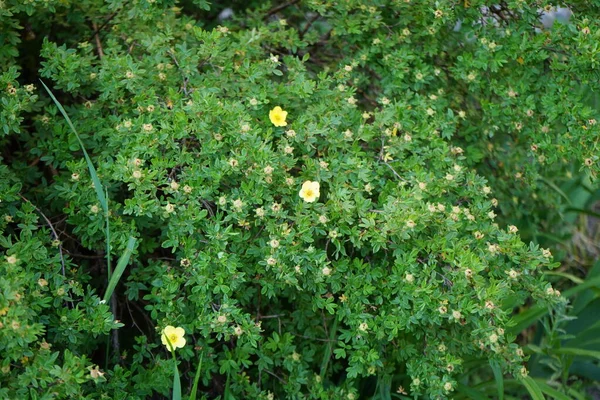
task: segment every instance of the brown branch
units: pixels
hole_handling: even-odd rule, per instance
[[[94,22],[92,22],[92,26],[94,30],[96,33],[94,36],[95,38],[97,49],[99,59],[102,59],[104,55],[103,52],[103,50],[100,38],[97,32],[98,32],[98,28],[96,23]]]
[[[89,42],[102,31],[123,8],[121,8],[113,13],[100,26],[96,28],[94,28],[94,32],[92,34],[88,39],[87,42]],[[123,5],[123,6],[128,5],[126,1]]]
[[[337,339],[335,340],[326,339],[316,338],[311,337],[294,333],[292,331],[292,335],[306,339],[318,341],[325,342],[337,342]]]
[[[266,369],[264,369],[264,371],[271,375],[279,380],[282,384],[287,385],[287,382],[283,379],[274,373]]]
[[[266,15],[262,19],[267,19],[272,15],[286,8],[299,2],[301,0],[292,0],[288,2],[275,7],[268,11]]]
[[[313,24],[315,22],[321,17],[319,14],[317,14],[309,20],[306,25],[300,33],[299,31],[299,35],[300,39],[303,39],[304,36]]]
[[[64,278],[65,276],[65,263],[63,254],[62,243],[60,243],[60,240],[58,235],[52,223],[51,222],[42,211],[38,208],[30,201],[26,198],[20,194],[19,193],[19,197],[30,204],[43,218],[52,231],[54,238],[54,239],[59,240],[59,246],[58,244],[59,251],[62,267],[62,274]]]

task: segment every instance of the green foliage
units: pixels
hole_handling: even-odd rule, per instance
[[[348,399],[408,395],[418,398],[446,398],[503,395],[516,387],[535,396],[571,390],[566,383],[571,361],[597,357],[592,307],[594,277],[562,296],[545,280],[544,273],[558,265],[538,243],[541,231],[566,214],[588,209],[594,192],[591,180],[598,171],[596,114],[591,104],[600,85],[594,77],[598,36],[596,7],[574,4],[571,20],[544,29],[539,20],[544,3],[508,1],[484,11],[482,1],[424,3],[392,1],[312,1],[276,6],[255,2],[248,11],[232,3],[234,17],[218,25],[210,20],[219,10],[202,1],[60,1],[4,2],[0,8],[7,39],[0,48],[0,82],[2,163],[0,167],[0,244],[3,250],[0,307],[1,397],[112,398],[180,397]],[[517,334],[548,314],[547,339],[525,346],[536,365],[544,355],[553,373],[529,370]],[[159,343],[166,325],[185,328],[187,344],[173,353]],[[564,342],[563,324],[589,340],[590,348]],[[578,177],[589,190],[573,195],[560,179]],[[300,191],[305,181],[320,183],[320,193],[312,203]],[[269,113],[277,105],[287,111],[287,126],[271,123]],[[50,99],[33,86],[39,76],[54,93]],[[566,312],[567,299],[578,293],[573,313]],[[530,310],[513,316],[513,311],[533,301]],[[111,259],[124,255],[111,276]],[[578,316],[584,325],[573,329],[571,316]]]

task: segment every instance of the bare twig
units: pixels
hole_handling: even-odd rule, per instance
[[[65,263],[63,253],[62,244],[56,231],[53,225],[43,212],[32,203],[26,198],[20,194],[19,195],[21,198],[35,208],[35,209],[43,218],[52,231],[54,239],[59,241],[58,247],[62,266],[62,274],[64,278],[66,276],[65,271]]]
[[[113,329],[112,332],[112,336],[113,350],[115,354],[119,354],[120,346],[118,329]],[[116,295],[113,294],[110,299],[111,305],[111,312],[115,317],[117,314],[117,299]]]
[[[299,2],[301,0],[292,0],[288,2],[275,7],[268,11],[266,15],[262,19],[267,19],[272,15],[286,8]]]
[[[337,339],[335,340],[326,339],[316,338],[311,337],[294,333],[292,333],[292,335],[306,339],[318,341],[325,342],[337,342]]]
[[[287,382],[274,373],[266,369],[264,369],[264,371],[276,378],[282,383],[285,385],[287,385]]]
[[[385,142],[383,137],[382,136],[381,141],[382,144],[379,156],[379,161],[380,161],[386,165],[394,174],[399,180],[403,182],[408,182],[404,178],[400,176],[390,164],[384,159],[385,155],[384,152],[384,148]]]
[[[104,55],[103,52],[102,44],[99,36],[97,32],[98,32],[98,28],[96,23],[94,22],[92,22],[92,26],[95,32],[96,32],[95,37],[96,44],[97,48],[98,54],[99,59],[102,59]]]
[[[66,253],[72,257],[76,258],[91,259],[101,259],[105,258],[105,255],[104,254],[96,255],[86,255],[77,253],[73,253],[65,249],[65,253]]]
[[[284,314],[276,314],[274,315],[262,315],[257,318],[261,319],[265,319],[278,318],[286,315]]]
[[[192,90],[188,90],[187,85],[190,79],[186,76],[185,76],[175,55],[172,51],[167,52],[171,57],[176,65],[181,74],[183,82],[182,89],[183,93],[187,96],[192,92],[193,92],[193,88]]]
[[[129,301],[130,300],[126,299],[126,304],[128,311],[129,314],[132,321],[133,326],[134,326],[139,330],[142,335],[145,335],[145,332],[139,327],[134,318],[133,314],[129,305]]]
[[[400,181],[407,182],[406,179],[405,179],[398,174],[395,170],[388,162],[381,160],[394,174]]]
[[[123,8],[120,9],[112,13],[99,27],[94,27],[93,25],[94,31],[90,37],[88,38],[87,42],[89,42],[101,32],[116,16]],[[124,6],[128,3],[126,2],[122,5]]]
[[[201,200],[201,201],[207,210],[209,212],[210,216],[214,218],[215,216],[214,212],[211,205],[206,200],[202,199]]]
[[[317,12],[310,20],[309,19],[306,25],[299,34],[300,39],[302,39],[307,32],[313,24],[315,22],[320,18],[320,16]]]

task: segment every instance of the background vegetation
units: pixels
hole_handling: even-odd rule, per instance
[[[600,379],[600,306],[598,107],[599,5],[592,1],[572,1],[567,4],[516,0],[486,4],[482,1],[317,0],[280,3],[147,0],[0,0],[0,248],[0,398],[256,398],[373,399],[408,398],[596,398]],[[319,183],[314,199],[301,190],[306,181]],[[272,112],[281,106],[284,124]]]

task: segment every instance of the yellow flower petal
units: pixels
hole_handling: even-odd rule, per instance
[[[269,118],[270,120],[273,124],[274,125],[278,127],[282,127],[287,125],[286,118],[288,113],[281,108],[280,106],[276,106],[276,107],[269,111]]]
[[[172,347],[174,351],[175,349],[184,347],[186,343],[186,339],[184,338],[185,332],[184,328],[179,327],[175,327],[168,325],[170,326],[165,327],[163,331],[161,336],[161,340],[162,344],[166,346],[170,350],[169,342]]]
[[[299,196],[306,202],[313,202],[317,200],[320,195],[320,186],[319,182],[305,181],[302,186],[301,191],[300,189]]]

